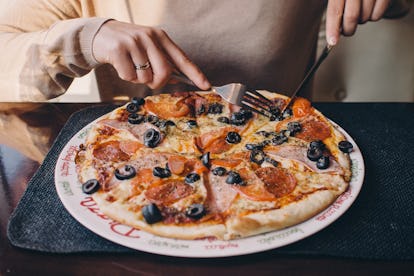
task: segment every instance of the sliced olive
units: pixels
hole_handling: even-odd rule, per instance
[[[241,136],[236,132],[228,132],[226,136],[226,142],[232,144],[236,144],[240,142],[241,140]]]
[[[309,145],[309,148],[317,148],[323,150],[325,149],[325,144],[320,140],[314,140],[316,141],[311,141]]]
[[[217,118],[217,121],[221,123],[228,124],[230,123],[230,119],[226,117],[222,117],[224,116]]]
[[[201,160],[204,166],[208,168],[210,167],[210,152],[207,152],[203,154],[201,158]]]
[[[258,144],[251,144],[249,143],[245,145],[245,148],[248,150],[262,150],[264,146],[264,145],[260,143]]]
[[[279,164],[279,162],[267,156],[265,157],[265,161],[271,164],[275,167],[277,167]]]
[[[338,147],[342,152],[346,153],[349,153],[353,151],[353,145],[348,141],[341,141],[338,143]]]
[[[270,121],[282,121],[283,119],[284,118],[280,115],[277,115],[271,114],[269,118]]]
[[[144,145],[148,147],[153,148],[157,146],[161,140],[161,133],[156,130],[152,128],[149,128],[144,134]]]
[[[166,178],[171,176],[171,171],[167,168],[166,168],[158,167],[158,166],[153,168],[153,175],[160,178]]]
[[[228,175],[226,179],[226,183],[229,184],[244,185],[244,184],[240,175],[240,174],[234,171],[229,171]]]
[[[221,114],[223,111],[224,106],[222,104],[218,103],[211,103],[213,104],[209,105],[208,112],[210,114]]]
[[[129,103],[126,107],[127,112],[132,113],[136,113],[138,110],[139,109],[138,106],[133,103]]]
[[[293,114],[293,112],[291,108],[288,108],[283,112],[282,117],[284,118],[288,118],[292,116]]]
[[[157,116],[153,115],[148,115],[147,117],[146,115],[145,121],[149,123],[154,124],[154,125],[158,123],[160,120]]]
[[[275,135],[274,136],[271,141],[272,144],[275,145],[280,145],[288,141],[288,137],[282,132],[279,133]]]
[[[194,219],[199,219],[204,216],[205,212],[205,209],[203,205],[201,204],[191,204],[186,210],[186,216],[187,216]]]
[[[153,224],[162,220],[162,215],[159,209],[156,204],[152,203],[145,205],[142,209],[142,213],[146,222],[149,224]]]
[[[144,98],[137,97],[133,97],[131,101],[131,103],[135,104],[136,106],[140,106],[144,104],[145,102]]]
[[[143,122],[144,120],[144,116],[140,114],[134,113],[132,113],[128,115],[128,122],[131,124],[139,124]]]
[[[196,115],[201,115],[205,113],[206,109],[204,105],[201,105],[196,111]]]
[[[271,106],[269,110],[270,113],[274,116],[279,117],[281,112],[280,108],[276,106]]]
[[[119,169],[115,169],[115,177],[119,180],[124,180],[132,178],[136,175],[136,171],[134,167],[130,165],[125,165]]]
[[[287,130],[291,131],[290,132],[290,136],[294,136],[297,132],[301,131],[302,128],[300,123],[295,121],[296,122],[289,122],[287,125]]]
[[[193,128],[197,127],[197,122],[194,120],[191,120],[187,121],[187,123],[188,127]]]
[[[192,173],[188,174],[185,178],[185,183],[190,184],[191,184],[199,180],[200,180],[200,175],[196,173]]]
[[[321,157],[317,160],[316,165],[318,169],[325,169],[329,167],[330,163],[330,161],[329,156],[323,156]]]
[[[256,150],[252,150],[250,154],[250,159],[251,161],[260,165],[264,162],[266,156],[265,155],[263,151],[254,149]]]
[[[269,137],[270,135],[270,133],[266,131],[260,131],[256,132],[256,134],[266,137]]]
[[[96,179],[91,179],[82,184],[82,191],[87,194],[92,194],[99,190],[100,186],[100,184],[98,180]]]
[[[307,156],[309,160],[313,161],[317,161],[323,154],[323,150],[322,150],[319,148],[308,148],[307,152]]]
[[[223,167],[217,167],[213,169],[212,172],[214,175],[218,176],[222,176],[226,174],[227,172],[227,170]]]

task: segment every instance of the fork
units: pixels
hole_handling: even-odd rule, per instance
[[[221,86],[212,86],[211,90],[215,92],[219,95],[226,101],[232,104],[237,105],[270,118],[272,115],[272,108],[273,102],[265,97],[257,91],[249,88],[245,85],[241,83],[231,83]],[[173,71],[171,78],[175,79],[191,86],[196,86],[193,82],[180,72],[178,71]]]

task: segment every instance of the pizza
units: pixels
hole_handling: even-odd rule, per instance
[[[304,98],[296,98],[292,107],[281,113],[289,98],[282,95],[265,91],[259,91],[272,101],[270,118],[225,102],[220,96],[212,92],[184,92],[149,96],[145,98],[136,98],[94,121],[84,143],[79,146],[75,160],[77,173],[84,193],[91,195],[103,213],[116,221],[159,236],[182,239],[216,238],[226,240],[242,238],[280,229],[303,222],[329,206],[348,188],[351,176],[349,153],[353,148],[338,128]]]

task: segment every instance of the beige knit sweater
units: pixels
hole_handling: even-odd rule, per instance
[[[242,82],[257,88],[281,92],[289,95],[300,81],[314,57],[321,16],[325,5],[323,0],[160,0],[15,0],[2,2],[0,18],[0,101],[42,101],[56,97],[65,92],[75,77],[79,77],[94,69],[102,100],[110,100],[116,95],[132,95],[143,96],[161,91],[150,91],[147,87],[126,82],[118,78],[116,71],[109,65],[99,65],[93,57],[92,44],[95,34],[103,23],[110,18],[142,25],[158,26],[164,29],[170,36],[202,70],[214,85],[230,82]]]

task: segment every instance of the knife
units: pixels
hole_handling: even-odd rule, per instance
[[[281,114],[288,108],[293,104],[294,100],[298,95],[299,93],[306,85],[312,77],[320,65],[327,56],[334,46],[332,45],[327,44],[320,55],[317,60],[310,69],[304,78],[290,98],[288,102],[283,109],[282,108]]]

